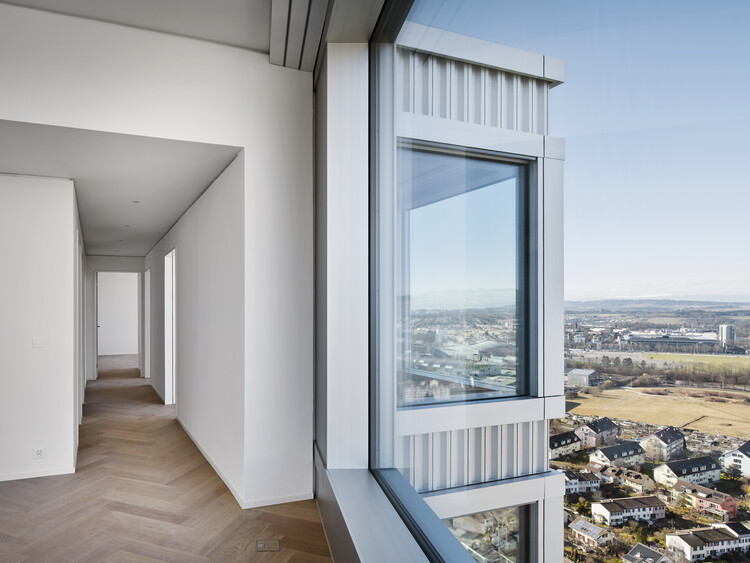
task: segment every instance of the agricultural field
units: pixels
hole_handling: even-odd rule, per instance
[[[750,438],[750,393],[739,391],[708,391],[704,389],[679,387],[681,388],[617,388],[604,391],[598,396],[582,394],[567,403],[567,411],[577,415],[607,416],[658,425],[686,426],[692,429],[707,433],[746,438]]]
[[[650,360],[654,361],[687,364],[703,364],[710,368],[720,368],[725,367],[728,369],[746,369],[750,368],[750,356],[719,355],[701,354],[651,353],[644,352],[643,356],[646,361]]]

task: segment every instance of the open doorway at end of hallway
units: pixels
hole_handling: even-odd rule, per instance
[[[164,367],[165,385],[165,404],[176,404],[176,290],[175,286],[176,268],[175,249],[173,249],[164,256],[164,357],[165,363]]]
[[[140,376],[139,326],[140,274],[136,272],[96,272],[96,309],[97,327],[96,336],[97,358],[97,376],[110,372],[121,372],[125,370],[132,370]]]

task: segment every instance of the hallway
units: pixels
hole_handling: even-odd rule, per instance
[[[203,561],[290,561],[323,562],[331,559],[315,501],[311,500],[244,511],[174,418],[174,407],[162,405],[147,380],[140,378],[137,368],[101,372],[99,380],[87,382],[76,474],[0,482],[0,560],[4,562],[79,561],[135,562],[152,561],[196,562]],[[257,553],[257,540],[280,539],[280,552]]]

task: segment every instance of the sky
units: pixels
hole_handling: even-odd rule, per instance
[[[729,300],[750,301],[750,182],[744,168],[750,161],[750,3],[743,0],[514,0],[416,0],[410,20],[563,59],[566,65],[566,82],[550,91],[550,134],[566,138],[565,187],[565,298],[571,300],[642,298]]]

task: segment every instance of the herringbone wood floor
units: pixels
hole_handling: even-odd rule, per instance
[[[331,560],[315,500],[242,511],[231,494],[176,421],[173,407],[163,406],[147,382],[133,369],[100,373],[100,380],[88,383],[76,474],[5,482],[0,482],[0,562],[85,561],[127,562],[164,561],[182,562],[223,561],[322,562]],[[280,552],[257,553],[256,542],[262,539],[280,539]]]

